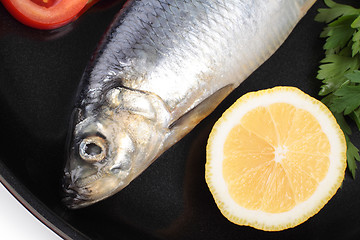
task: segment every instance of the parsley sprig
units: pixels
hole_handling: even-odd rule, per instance
[[[353,120],[360,131],[360,10],[348,5],[336,3],[331,0],[323,0],[328,8],[320,8],[315,18],[316,21],[326,23],[327,25],[319,36],[327,39],[323,47],[325,51],[325,58],[321,60],[317,77],[322,83],[321,89],[319,95],[325,97],[321,100],[327,105],[334,115],[343,131],[346,139],[347,147],[347,160],[348,168],[354,178],[357,167],[356,161],[360,161],[359,150],[351,141],[349,136],[353,133],[347,121]]]

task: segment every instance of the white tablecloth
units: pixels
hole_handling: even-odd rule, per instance
[[[35,217],[14,197],[7,190],[0,182],[0,240],[30,240],[34,239],[39,240],[57,240],[61,239],[58,235],[53,232],[45,225]]]

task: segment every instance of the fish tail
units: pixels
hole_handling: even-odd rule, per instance
[[[300,11],[302,15],[302,16],[306,14],[306,13],[316,1],[317,0],[298,0],[297,2],[300,9]]]
[[[263,52],[258,54],[258,58],[254,62],[258,64],[262,62],[273,54],[285,40],[289,35],[296,25],[305,14],[316,1],[317,0],[283,0],[279,9],[272,14],[270,24],[266,24],[263,32],[262,39],[267,39],[266,43],[263,49]],[[272,24],[272,22],[275,23],[277,24]]]
[[[300,20],[306,13],[316,1],[317,0],[299,0],[291,1],[287,0],[282,2],[285,2],[283,3],[289,5],[287,6],[289,7],[281,9],[282,13],[277,15],[279,17],[280,15],[280,17],[277,22],[279,23],[275,26],[272,26],[274,32],[279,33],[274,35],[275,38],[276,36],[281,39],[288,36],[292,30]]]

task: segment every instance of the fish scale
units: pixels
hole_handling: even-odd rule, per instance
[[[255,0],[215,0],[211,1],[201,0],[129,0],[118,14],[105,34],[86,69],[80,84],[78,98],[76,102],[68,141],[69,153],[65,170],[64,187],[66,195],[63,201],[71,208],[84,207],[114,194],[122,189],[151,164],[154,160],[191,130],[204,118],[213,111],[222,100],[261,64],[270,57],[286,38],[297,23],[315,0],[275,0],[271,1]],[[96,152],[90,151],[92,145],[98,147]]]

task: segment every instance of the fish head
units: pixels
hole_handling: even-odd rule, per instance
[[[67,160],[64,172],[63,187],[65,194],[63,201],[67,207],[74,209],[84,207],[92,204],[110,196],[124,188],[133,178],[132,173],[132,169],[135,156],[136,147],[129,134],[126,127],[126,123],[120,124],[110,117],[105,118],[100,116],[91,116],[84,119],[79,119],[81,114],[74,114],[74,121],[76,124],[72,128],[70,136],[68,140],[68,149]],[[78,113],[82,111],[77,110]]]

